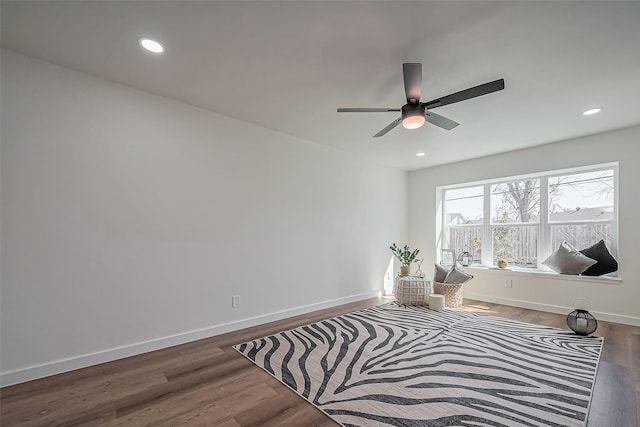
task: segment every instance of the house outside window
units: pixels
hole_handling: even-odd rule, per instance
[[[475,265],[495,266],[498,259],[506,259],[511,266],[526,269],[546,269],[541,263],[565,240],[578,249],[587,248],[602,239],[613,255],[617,257],[617,214],[616,205],[617,165],[610,164],[572,170],[550,172],[522,177],[514,177],[481,183],[470,183],[443,189],[442,248],[454,249],[458,255],[466,250],[473,255]]]

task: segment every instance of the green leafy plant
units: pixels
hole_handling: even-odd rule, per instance
[[[402,249],[396,246],[395,243],[390,246],[390,249],[394,255],[404,266],[408,266],[412,263],[416,261],[417,256],[420,251],[418,248],[413,251],[412,252],[406,244]]]

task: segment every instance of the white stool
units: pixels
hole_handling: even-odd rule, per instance
[[[443,295],[436,294],[433,294],[429,295],[429,308],[433,310],[440,311],[444,309],[445,307],[445,296]]]

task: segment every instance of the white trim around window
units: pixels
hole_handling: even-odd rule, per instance
[[[558,239],[567,235],[576,230],[576,234],[584,234],[582,244],[591,237],[595,239],[602,234],[612,255],[618,259],[618,162],[551,171],[499,178],[441,187],[437,188],[437,198],[442,201],[437,227],[440,232],[438,249],[447,248],[456,249],[457,253],[467,249],[460,247],[460,240],[466,239],[457,235],[453,239],[451,230],[458,230],[465,236],[474,236],[475,243],[468,242],[468,246],[473,246],[478,255],[473,266],[490,268],[495,266],[494,241],[494,233],[496,229],[516,235],[515,227],[519,228],[519,237],[522,233],[531,235],[525,243],[535,246],[535,256],[529,256],[526,263],[528,267],[521,270],[533,272],[546,272],[550,271],[542,263],[555,249]],[[525,180],[537,180],[538,206],[531,211],[536,214],[523,217],[529,222],[518,222],[505,213],[498,222],[492,216],[492,186]],[[599,179],[603,186],[613,184],[607,193],[607,200],[612,200],[601,218],[580,218],[580,214],[585,214],[590,207],[581,212],[579,205],[573,211],[562,208],[560,212],[554,212],[555,207],[550,205],[550,192],[558,196],[553,187],[565,186],[572,188],[591,185],[583,182]],[[474,199],[474,218],[467,218],[460,212],[448,210],[449,200]],[[599,172],[611,171],[611,175],[577,181],[570,180],[571,175],[590,174],[597,177]],[[472,196],[448,199],[446,191],[457,190],[457,194],[463,194],[467,188]],[[563,201],[569,204],[572,200],[571,191],[567,191]],[[496,249],[500,252],[503,244]],[[565,176],[569,181],[561,181]],[[572,214],[579,219],[571,219]],[[552,185],[551,191],[549,184],[551,179]]]

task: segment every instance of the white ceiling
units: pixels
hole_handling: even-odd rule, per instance
[[[640,124],[640,2],[444,1],[422,2],[384,1],[207,1],[42,1],[2,1],[2,46],[6,48],[307,140],[349,151],[376,162],[408,170],[457,161],[628,126]],[[405,103],[402,76],[402,62],[423,62],[423,102],[502,77],[506,83],[503,91],[433,110],[462,124],[450,132],[428,124],[411,132],[399,127],[380,139],[371,137],[397,117],[397,113],[337,114],[336,107],[399,107]],[[136,43],[140,36],[152,36],[166,45],[165,55],[146,55]],[[582,111],[595,106],[605,107],[602,113],[589,117],[581,116]],[[420,159],[414,155],[421,150],[428,154]]]

